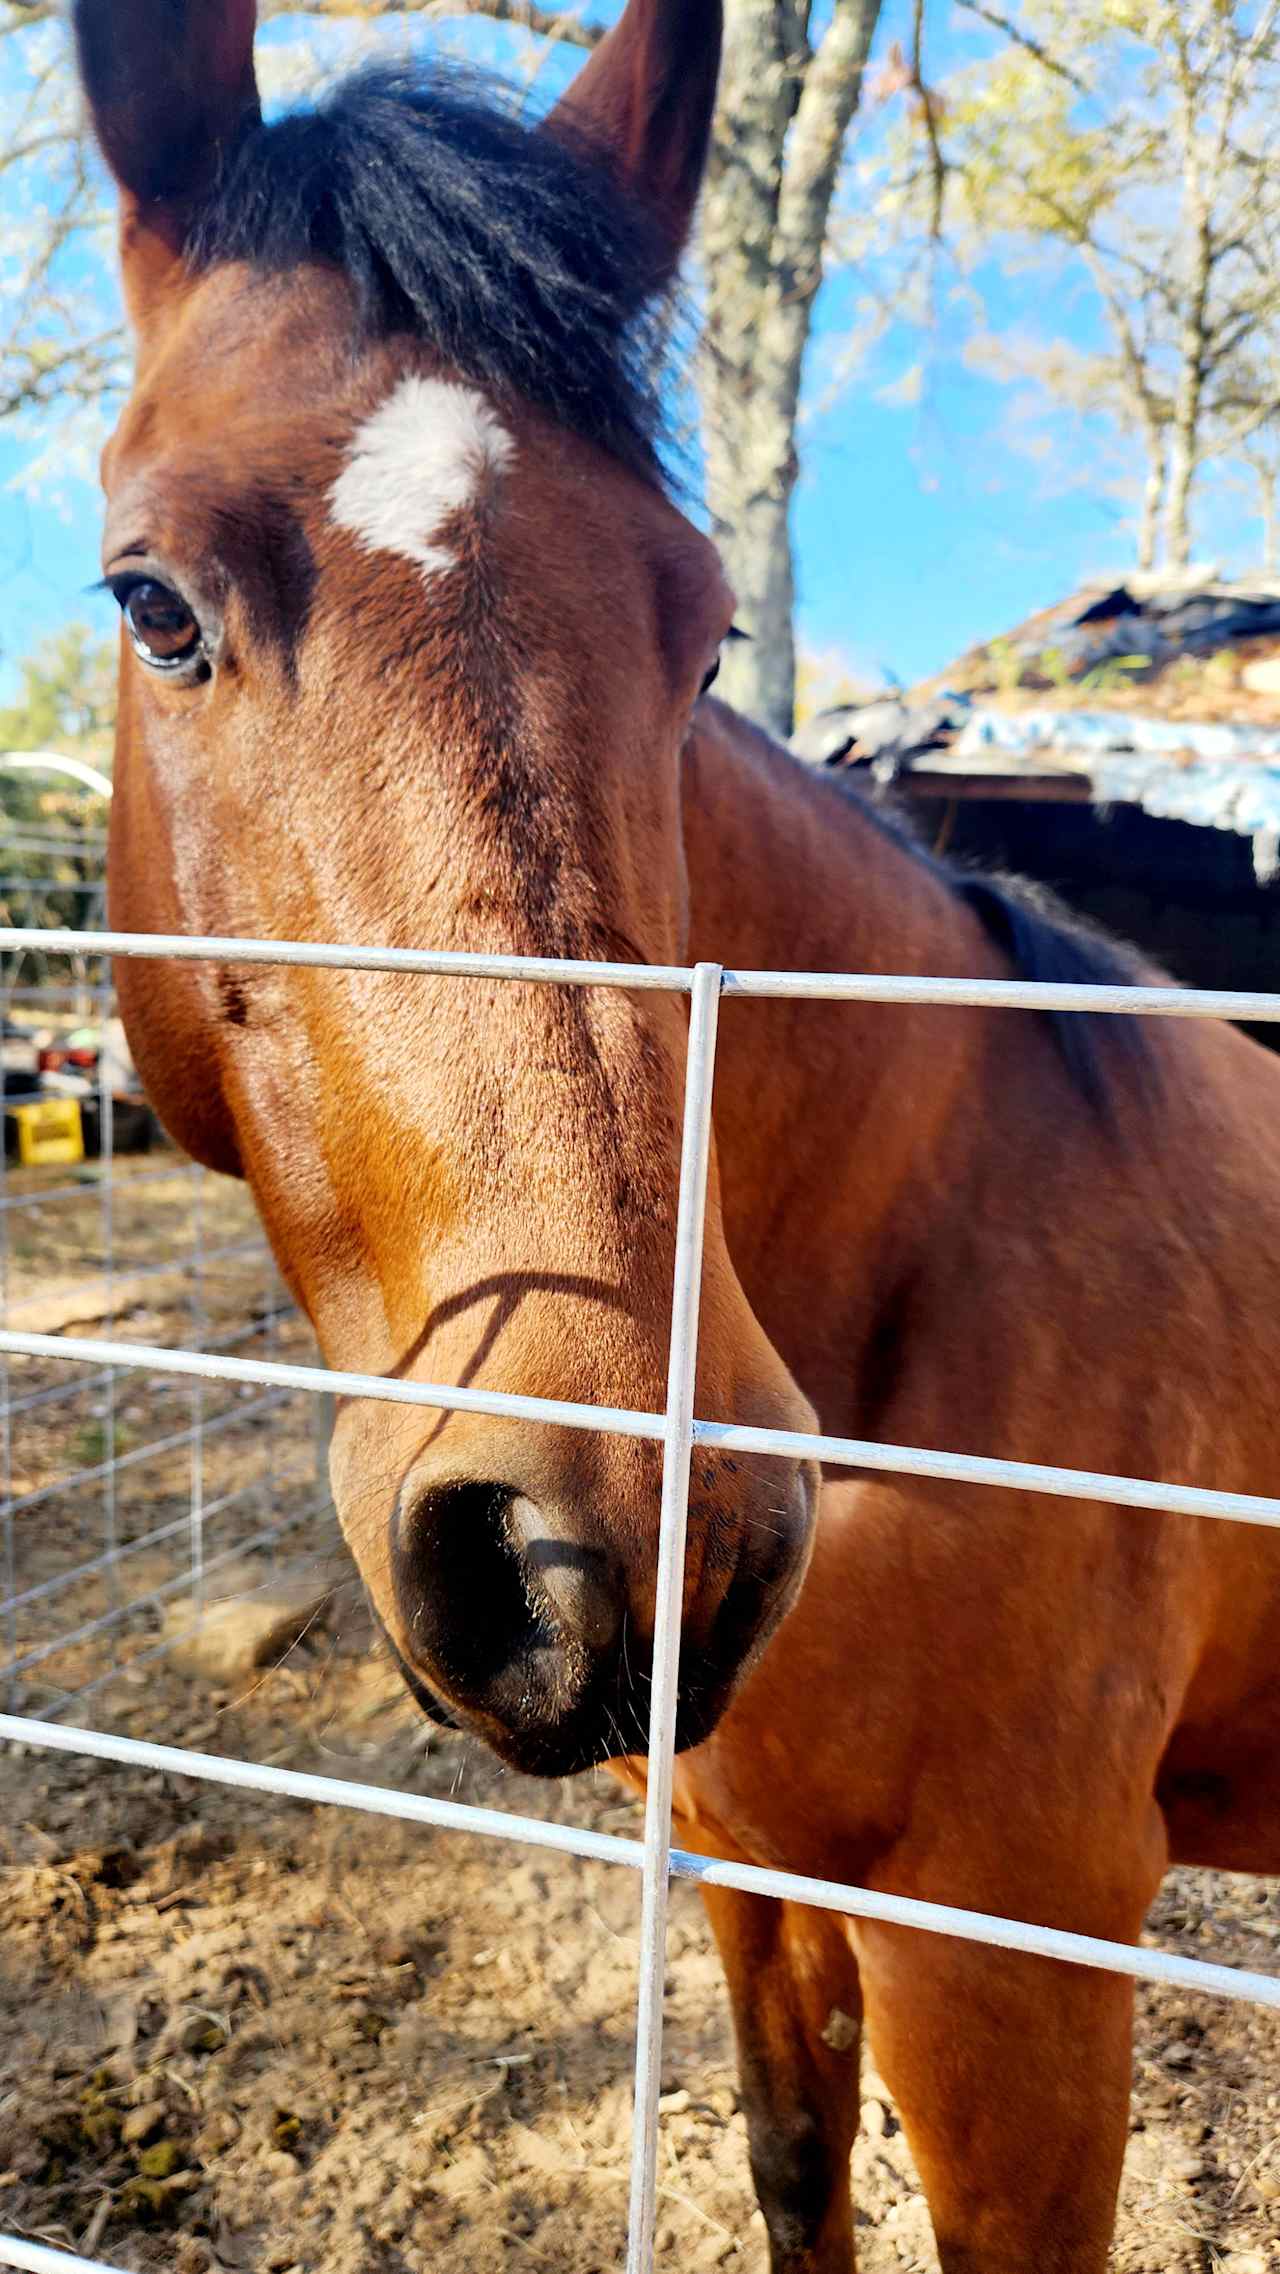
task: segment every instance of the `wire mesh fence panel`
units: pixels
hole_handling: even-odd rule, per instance
[[[47,1298],[49,1262],[38,1233],[20,1249],[23,1193],[10,1170],[0,1200],[7,1304],[0,1349],[12,1369],[0,1418],[6,1492],[4,1545],[10,1710],[0,1718],[0,1740],[270,1796],[582,1858],[640,1874],[643,1892],[627,2274],[646,2274],[654,2262],[666,1907],[672,1881],[690,1880],[1279,2010],[1280,1977],[975,1911],[691,1854],[672,1848],[671,1791],[689,1460],[696,1445],[863,1469],[1264,1525],[1280,1523],[1280,1497],[1215,1492],[1174,1479],[1118,1477],[952,1453],[944,1447],[894,1446],[734,1425],[692,1409],[717,1010],[722,997],[786,995],[842,1001],[978,1003],[1012,1011],[1047,1007],[1155,1016],[1280,1018],[1280,998],[829,974],[731,973],[712,965],[673,970],[269,942],[173,940],[11,930],[5,956],[132,954],[430,973],[503,981],[669,989],[690,997],[691,1011],[666,1410],[600,1408],[392,1377],[327,1372],[290,1340],[296,1326],[264,1285],[250,1231],[211,1222],[211,1187],[174,1164],[174,1225],[185,1207],[182,1239],[155,1269],[129,1245],[129,1176],[110,1152],[99,1170],[110,1187],[99,1226],[101,1310],[78,1314],[83,1279],[68,1273],[66,1318],[39,1326],[17,1314]],[[59,1715],[164,1646],[157,1615],[170,1590],[202,1591],[221,1557],[247,1551],[296,1520],[279,1448],[289,1441],[284,1418],[333,1393],[649,1439],[664,1450],[647,1801],[642,1840],[379,1784],[165,1745],[96,1728],[60,1726]],[[298,1492],[315,1508],[314,1436],[300,1425]],[[0,2264],[51,2264],[27,2241],[0,2238]],[[269,1473],[242,1474],[262,1430],[274,1446]],[[49,1208],[75,1222],[74,1186],[50,1187]],[[147,1205],[168,1204],[163,1174],[150,1167]],[[68,1366],[85,1369],[79,1393],[60,1381]],[[62,1562],[37,1542],[63,1543]]]
[[[65,1716],[108,1690],[200,1609],[207,1578],[268,1568],[278,1541],[303,1525],[332,1521],[310,1402],[281,1388],[265,1393],[241,1383],[211,1386],[103,1364],[68,1376],[65,1366],[7,1352],[0,1361],[0,1528],[4,1573],[0,1694],[10,1709]],[[100,866],[97,876],[76,880],[12,874],[3,898],[13,919],[25,919],[29,945],[0,955],[6,1139],[0,1162],[0,1318],[7,1329],[33,1328],[59,1339],[72,1330],[204,1351],[311,1356],[312,1342],[284,1289],[245,1189],[192,1165],[170,1150],[142,1099],[116,1012],[111,960],[96,953],[96,920],[69,953],[44,943],[71,898],[101,920],[101,846],[78,855]],[[25,1158],[24,1130],[51,1105],[67,1112],[46,1158]],[[6,860],[37,865],[47,848],[22,833],[8,844]]]

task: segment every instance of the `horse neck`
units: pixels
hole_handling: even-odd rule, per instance
[[[756,1312],[820,1408],[835,1419],[859,1377],[858,1352],[873,1350],[898,1291],[907,1285],[980,1137],[981,1059],[988,1044],[988,1015],[945,1009],[728,999],[720,1023],[716,1115],[718,1153],[730,1250]],[[692,954],[737,967],[988,976],[1004,967],[975,917],[947,884],[831,777],[808,770],[724,706],[706,704],[686,757],[685,834]]]
[[[830,771],[808,767],[724,704],[705,704],[687,754],[685,826],[696,947],[716,948],[711,925],[753,951],[755,968],[950,973],[1000,968],[979,923],[941,875]]]

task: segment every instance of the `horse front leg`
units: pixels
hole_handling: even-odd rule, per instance
[[[942,2274],[1105,2274],[1128,2126],[1133,1985],[1129,1979],[905,1930],[861,1925],[856,1935],[868,2030],[876,2062],[898,2102],[931,2211]]]
[[[845,1924],[830,1914],[733,1890],[704,1888],[703,1895],[729,1983],[753,2175],[770,2242],[772,2274],[856,2274],[848,2164],[859,2112],[860,1997],[857,1966]]]

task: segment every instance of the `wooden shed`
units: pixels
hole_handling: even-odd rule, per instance
[[[1280,989],[1280,584],[1201,577],[1092,586],[960,660],[950,672],[910,693],[819,715],[799,730],[792,747],[810,763],[865,768],[881,792],[907,807],[926,842],[953,858],[1017,872],[1051,885],[1070,904],[1146,950],[1189,985]]]

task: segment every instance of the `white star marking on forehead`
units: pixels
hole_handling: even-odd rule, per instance
[[[479,391],[454,382],[418,376],[405,377],[357,430],[346,466],[333,486],[330,502],[335,520],[369,550],[394,552],[416,564],[426,578],[458,566],[456,553],[434,541],[441,528],[472,503],[509,465],[516,449],[513,439]]]

